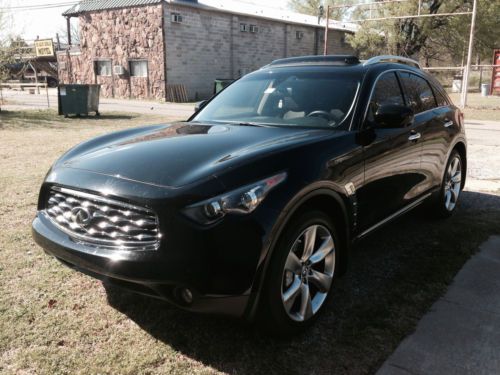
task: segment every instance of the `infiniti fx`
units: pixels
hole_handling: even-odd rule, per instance
[[[277,60],[259,70],[241,78],[207,102],[201,102],[189,121],[128,129],[89,140],[68,151],[52,166],[41,188],[33,232],[36,242],[65,265],[112,284],[162,299],[188,310],[259,319],[277,332],[295,332],[314,321],[335,285],[336,277],[345,272],[351,243],[427,200],[434,213],[443,217],[453,213],[466,178],[466,143],[462,113],[455,107],[441,85],[411,60],[390,56],[376,57],[363,62],[352,56],[313,56]]]

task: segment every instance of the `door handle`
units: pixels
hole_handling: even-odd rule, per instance
[[[421,138],[421,134],[419,133],[412,133],[408,138],[409,141],[416,141]]]
[[[445,128],[446,127],[447,128],[453,125],[454,123],[454,122],[450,120],[451,121],[447,121],[443,124]]]

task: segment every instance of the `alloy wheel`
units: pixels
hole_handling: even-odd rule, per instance
[[[448,211],[452,211],[455,207],[458,201],[459,196],[461,188],[461,174],[462,170],[460,157],[457,155],[455,155],[449,164],[445,175],[444,188],[444,197],[445,207]]]
[[[335,246],[332,234],[324,225],[310,225],[295,240],[288,254],[283,272],[281,294],[283,305],[288,316],[293,320],[299,322],[306,321],[318,312],[326,299],[332,283],[335,267]]]

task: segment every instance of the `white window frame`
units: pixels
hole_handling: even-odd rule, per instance
[[[247,32],[249,31],[248,24],[244,23],[240,23],[240,32]]]
[[[96,76],[107,77],[111,77],[113,68],[111,59],[96,59],[98,60],[94,60],[94,72]],[[101,75],[102,71],[99,66],[100,64],[104,64],[108,67],[107,72],[107,74],[102,74]]]
[[[183,18],[181,14],[180,13],[172,12],[171,15],[171,22],[176,23],[181,23],[183,22]]]
[[[259,27],[256,25],[251,24],[249,27],[249,31],[252,33],[258,33],[259,31]]]
[[[149,75],[149,63],[147,59],[131,59],[133,60],[129,60],[129,72],[131,77],[143,78],[147,78]],[[134,74],[135,69],[132,67],[134,64],[138,64],[140,63],[144,63],[145,65],[145,70],[143,65],[140,69],[140,74]]]

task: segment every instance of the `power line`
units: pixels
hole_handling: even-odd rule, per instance
[[[2,11],[15,11],[13,12],[21,11],[26,11],[39,10],[55,8],[71,6],[79,3],[79,1],[71,1],[73,2],[57,3],[44,4],[32,5],[24,5],[20,6],[4,7],[0,7],[1,12]]]

